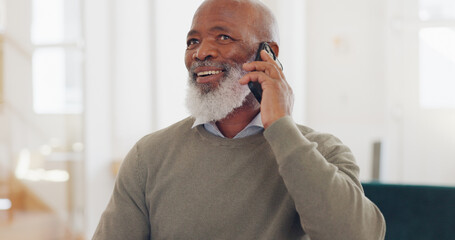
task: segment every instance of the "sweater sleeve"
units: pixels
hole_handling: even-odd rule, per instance
[[[312,240],[328,240],[332,239],[345,240],[363,240],[384,239],[385,231],[385,221],[380,211],[364,194],[358,176],[359,169],[350,150],[336,138],[328,134],[310,133],[303,135],[290,117],[284,117],[272,124],[264,133],[265,137],[269,143],[276,158],[279,167],[279,171],[289,192],[295,203],[296,209],[299,214],[302,227]]]
[[[142,168],[138,167],[139,156],[137,144],[128,154],[123,162],[116,180],[113,193],[109,203],[101,218],[92,240],[105,240],[144,239],[150,239],[150,230],[148,212],[145,202],[144,192],[145,184],[145,174]]]

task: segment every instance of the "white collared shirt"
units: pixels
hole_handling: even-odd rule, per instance
[[[234,137],[234,139],[247,137],[258,133],[264,130],[264,127],[262,122],[260,113],[256,115],[256,116],[247,126]],[[223,138],[226,138],[220,131],[216,125],[214,121],[206,122],[201,121],[197,119],[196,119],[192,127],[193,128],[199,125],[203,125],[206,130],[212,134]]]

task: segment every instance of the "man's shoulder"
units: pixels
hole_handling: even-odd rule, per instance
[[[297,127],[304,136],[308,139],[313,142],[317,142],[319,144],[323,146],[333,145],[340,144],[342,143],[340,139],[334,135],[330,133],[322,132],[320,132],[309,127],[304,125],[298,124],[296,124]]]

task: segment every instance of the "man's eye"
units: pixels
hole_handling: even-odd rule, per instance
[[[200,42],[196,39],[191,39],[187,41],[187,47],[191,47],[191,46],[196,44]]]
[[[232,38],[230,36],[226,35],[220,35],[219,39],[220,37],[220,40],[231,40]]]

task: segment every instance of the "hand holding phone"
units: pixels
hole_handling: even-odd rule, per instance
[[[282,70],[282,66],[269,44],[264,43],[260,45],[257,54],[257,61],[250,62],[243,65],[243,69],[249,73],[245,74],[239,81],[239,83],[244,85],[248,84],[250,89],[260,104],[261,121],[266,129],[279,119],[285,116],[291,116],[294,100],[291,86],[288,83]],[[261,102],[263,93],[263,89],[266,96],[263,102]],[[262,52],[263,49],[266,52]]]
[[[260,54],[262,50],[265,50],[269,56],[271,56],[280,67],[282,69],[284,68],[283,67],[281,63],[278,59],[276,55],[273,51],[269,44],[266,42],[262,42],[259,47],[256,56],[255,61],[262,61]],[[262,97],[262,88],[260,83],[258,82],[253,82],[249,81],[248,86],[255,97],[259,103],[261,103]]]

